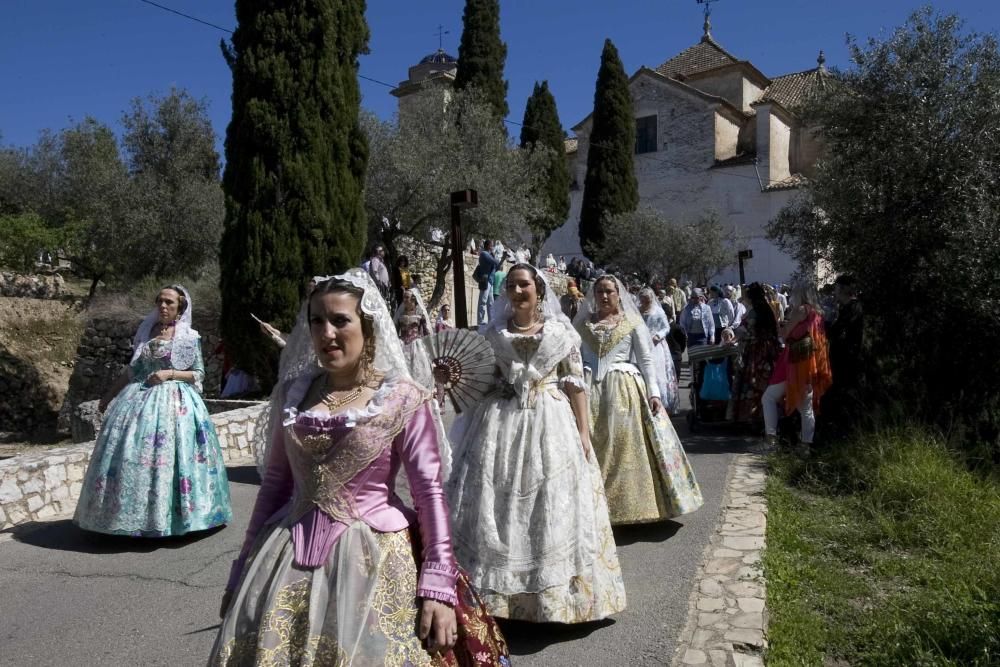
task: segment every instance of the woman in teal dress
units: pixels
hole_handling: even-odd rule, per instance
[[[99,405],[104,419],[85,478],[73,522],[85,530],[108,534],[147,537],[166,537],[214,528],[232,521],[228,480],[216,431],[200,395],[204,372],[200,336],[190,327],[192,306],[190,296],[182,286],[163,287],[156,299],[156,309],[147,316],[134,336],[132,362]]]

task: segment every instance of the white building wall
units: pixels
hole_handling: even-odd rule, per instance
[[[680,222],[697,218],[709,211],[715,211],[724,224],[731,225],[744,242],[741,248],[753,250],[754,258],[745,264],[747,281],[781,282],[787,280],[796,268],[795,263],[764,237],[766,225],[795,194],[794,189],[761,193],[753,164],[713,169],[717,128],[716,114],[710,105],[667,84],[639,79],[631,84],[638,116],[650,115],[652,109],[657,109],[661,151],[635,156],[636,175],[638,179],[641,205],[653,207],[669,219]],[[586,168],[590,121],[577,129],[578,151],[575,158],[576,176],[581,188],[571,193],[571,207],[568,222],[553,234],[543,248],[542,254],[564,255],[567,259],[582,255],[578,234],[578,225]],[[739,279],[735,258],[733,266],[715,278],[719,281],[734,282]]]

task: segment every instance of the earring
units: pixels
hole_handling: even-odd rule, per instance
[[[536,304],[536,309],[535,307],[537,319],[540,320],[543,318],[544,309],[543,308],[543,304],[540,299]]]

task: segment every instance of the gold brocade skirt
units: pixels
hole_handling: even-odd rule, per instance
[[[701,492],[680,441],[668,417],[663,413],[654,417],[648,404],[641,376],[611,369],[601,382],[592,384],[590,398],[590,412],[592,428],[592,444],[603,475],[611,521],[613,525],[655,522],[696,511],[703,503]]]
[[[479,649],[478,655],[456,649],[441,656],[428,654],[417,634],[419,601],[416,595],[418,571],[409,530],[381,533],[358,521],[341,536],[324,565],[310,570],[295,565],[290,529],[281,522],[260,537],[216,640],[208,665],[226,666],[367,667],[451,667],[469,665],[509,665],[504,638],[489,617],[476,614],[481,604],[460,574],[458,615],[460,647]]]

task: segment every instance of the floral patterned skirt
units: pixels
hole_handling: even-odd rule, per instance
[[[611,369],[601,382],[592,384],[590,399],[593,447],[603,475],[612,525],[654,522],[693,512],[703,504],[702,495],[680,441],[669,418],[664,413],[654,417],[648,403],[640,375]]]
[[[229,523],[232,518],[228,480],[218,438],[206,407],[194,388],[187,383],[171,381],[150,387],[137,382],[130,383],[112,403],[105,416],[83,483],[74,521],[83,529],[100,533],[147,537],[173,536],[208,529]]]
[[[215,643],[209,664],[228,667],[262,666],[333,667],[361,666],[412,667],[465,667],[510,664],[505,639],[462,573],[457,584],[459,640],[455,648],[443,655],[430,655],[417,635],[420,606],[416,596],[418,569],[409,530],[384,533],[374,532],[365,524],[357,521],[340,537],[323,566],[310,570],[295,565],[290,528],[283,521],[260,535]]]

